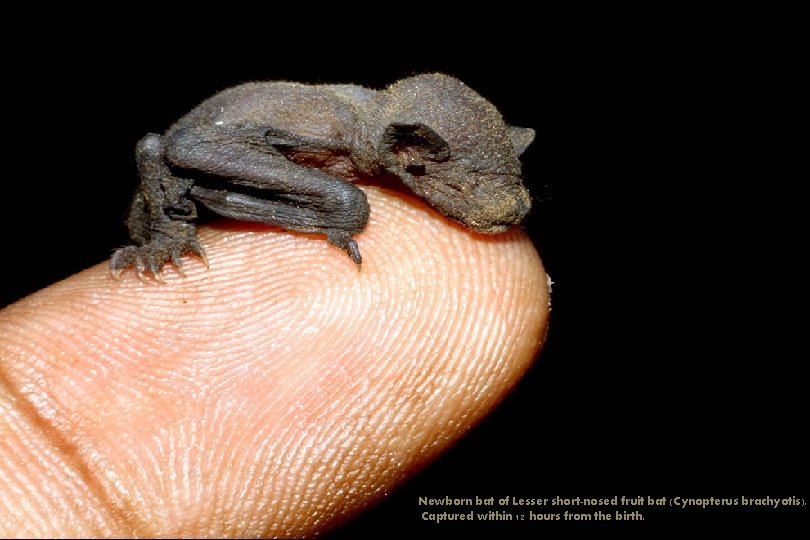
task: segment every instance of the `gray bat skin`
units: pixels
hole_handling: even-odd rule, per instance
[[[390,174],[400,179],[410,190],[442,214],[480,233],[498,233],[521,221],[531,209],[531,198],[522,181],[519,157],[534,139],[534,130],[506,125],[496,107],[460,81],[444,74],[424,74],[400,80],[381,92],[354,85],[310,85],[288,82],[258,82],[239,85],[212,96],[173,124],[163,135],[149,133],[135,146],[140,185],[131,204],[127,225],[133,244],[114,251],[109,266],[117,279],[125,268],[134,267],[140,276],[149,271],[159,280],[166,260],[181,268],[181,256],[189,252],[205,259],[204,251],[196,238],[197,203],[224,217],[268,224],[295,231],[321,233],[360,265],[360,251],[353,236],[365,228],[370,210],[364,193],[351,182]]]

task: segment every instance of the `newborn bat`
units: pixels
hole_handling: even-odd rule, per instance
[[[197,204],[225,217],[268,224],[290,230],[325,234],[331,243],[347,252],[355,263],[361,264],[361,254],[353,236],[364,229],[370,212],[365,193],[351,183],[359,179],[393,175],[436,210],[477,232],[497,233],[522,220],[530,209],[531,199],[522,182],[519,157],[534,138],[534,130],[506,125],[495,107],[462,82],[444,74],[425,74],[399,80],[380,92],[355,85],[310,85],[288,82],[253,82],[230,88],[210,97],[175,123],[162,135],[149,133],[135,146],[140,182],[126,221],[133,244],[114,251],[109,266],[117,279],[125,268],[134,267],[140,276],[149,270],[159,281],[164,263],[171,260],[180,269],[182,254],[193,253],[205,260],[204,250],[196,239]]]

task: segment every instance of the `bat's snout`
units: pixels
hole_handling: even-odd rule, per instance
[[[499,233],[514,225],[519,224],[531,210],[531,198],[529,193],[521,183],[499,183],[483,186],[479,186],[476,190],[475,199],[481,202],[476,206],[475,211],[471,213],[469,222],[464,223],[479,232],[492,233]]]

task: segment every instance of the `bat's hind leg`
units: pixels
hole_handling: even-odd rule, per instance
[[[182,271],[180,257],[186,253],[193,253],[205,260],[204,251],[196,239],[196,229],[192,221],[196,216],[196,207],[187,195],[193,181],[173,176],[164,160],[164,139],[158,134],[148,134],[139,141],[136,147],[136,160],[141,182],[132,202],[126,224],[134,244],[116,250],[111,257],[110,266],[113,276],[119,278],[125,268],[134,267],[140,278],[148,271],[152,273],[157,280],[162,281],[161,271],[165,262],[170,260]]]

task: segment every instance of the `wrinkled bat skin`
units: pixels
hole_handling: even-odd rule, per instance
[[[160,280],[163,263],[171,261],[180,268],[180,256],[191,252],[205,260],[204,251],[196,239],[197,204],[227,218],[264,223],[295,231],[323,233],[331,243],[346,251],[357,265],[362,259],[353,236],[364,229],[370,212],[364,192],[351,183],[359,179],[393,174],[440,213],[476,231],[494,234],[520,222],[530,209],[530,197],[522,182],[519,156],[534,139],[534,130],[506,125],[495,107],[459,80],[437,73],[404,78],[380,92],[353,85],[309,85],[287,82],[253,82],[227,89],[209,98],[171,126],[163,135],[149,133],[138,142],[135,155],[141,182],[131,204],[127,225],[133,244],[114,251],[110,264],[114,277],[130,266],[141,275],[148,271]]]

